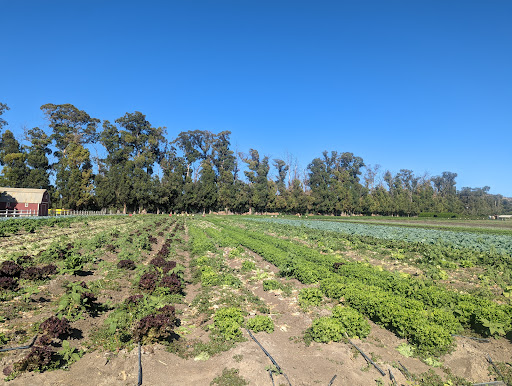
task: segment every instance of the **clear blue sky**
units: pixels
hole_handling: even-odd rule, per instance
[[[154,126],[166,126],[170,140],[184,130],[232,131],[232,148],[246,152],[252,147],[273,158],[294,155],[302,169],[325,150],[348,151],[362,157],[367,164],[379,164],[395,173],[403,168],[436,176],[446,170],[458,173],[457,188],[491,186],[491,192],[512,197],[512,0],[299,1],[225,0],[199,1],[110,1],[100,0],[48,1],[0,0],[0,100],[12,108],[4,116],[12,132],[21,133],[23,127],[45,126],[40,106],[46,103],[70,103],[98,118],[112,120],[135,110],[143,112]]]

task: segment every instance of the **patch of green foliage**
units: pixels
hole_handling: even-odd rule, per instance
[[[332,317],[337,320],[345,329],[349,337],[353,337],[364,338],[368,336],[370,332],[370,326],[367,320],[356,310],[349,307],[345,307],[340,305],[338,305],[333,308],[332,313]]]
[[[101,346],[110,351],[115,351],[132,345],[134,341],[134,337],[132,333],[132,326],[139,320],[153,313],[158,309],[175,302],[180,299],[173,295],[167,296],[163,295],[157,296],[151,294],[131,296],[117,306],[108,316],[104,323],[93,335],[93,347],[97,347]]]
[[[273,279],[269,279],[267,280],[263,280],[263,290],[266,291],[277,290],[281,290],[284,295],[286,296],[290,296],[292,292],[292,287],[291,285],[287,283],[283,283]]]
[[[100,309],[100,305],[96,301],[96,295],[83,283],[72,282],[65,285],[66,291],[59,300],[58,305],[57,315],[61,317],[64,316],[71,320],[76,320],[81,318],[83,313],[86,312],[92,315],[96,314]]]
[[[298,300],[299,304],[302,308],[306,308],[310,306],[316,306],[320,305],[324,297],[323,293],[320,289],[316,288],[305,288],[300,290]]]
[[[343,340],[346,330],[342,324],[338,320],[331,317],[321,317],[314,320],[312,325],[306,332],[305,341],[312,340],[322,343],[327,343],[332,341],[339,342]]]
[[[238,308],[232,307],[218,309],[215,314],[214,319],[214,325],[217,332],[227,340],[231,340],[239,338],[242,335],[241,328],[244,320],[242,310]]]
[[[244,272],[248,272],[256,269],[256,265],[255,262],[248,260],[244,260],[242,264],[241,271]]]
[[[229,369],[225,367],[221,375],[213,379],[210,385],[229,386],[242,386],[247,385],[250,383],[239,376],[239,370],[234,368]]]
[[[259,332],[264,331],[271,334],[274,330],[274,323],[272,319],[268,316],[262,315],[257,315],[245,321],[246,327],[251,330],[255,332]]]

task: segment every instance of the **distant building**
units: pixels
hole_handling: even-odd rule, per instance
[[[38,216],[48,216],[48,209],[50,205],[50,197],[48,191],[44,189],[14,188],[0,187],[0,211],[4,211],[6,210],[16,212],[23,214],[27,214],[31,213]]]

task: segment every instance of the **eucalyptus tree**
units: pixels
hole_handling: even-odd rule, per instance
[[[450,172],[445,170],[440,176],[436,176],[432,177],[432,181],[436,196],[437,200],[440,201],[442,208],[443,209],[439,211],[459,212],[464,209],[461,202],[457,197],[456,181],[457,173]]]
[[[231,132],[229,131],[223,131],[215,135],[212,147],[213,149],[213,164],[215,168],[218,196],[217,198],[218,206],[226,211],[230,210],[235,199],[236,191],[235,185],[237,169],[237,161],[233,151],[229,149],[230,143],[229,139]]]
[[[223,131],[217,134],[204,130],[180,132],[178,136],[172,143],[175,151],[182,152],[180,159],[185,162],[186,172],[183,185],[183,201],[184,210],[201,210],[205,209],[201,202],[202,192],[206,191],[216,191],[216,200],[209,209],[216,209],[220,207],[228,211],[235,197],[236,159],[233,151],[229,149],[230,143],[229,139],[231,132]],[[202,179],[199,187],[199,179],[206,164],[208,179]],[[209,166],[214,173],[210,176]],[[204,185],[208,183],[208,188]]]
[[[0,164],[3,166],[0,178],[0,185],[16,188],[26,187],[28,171],[29,171],[25,161],[27,156],[23,149],[10,130],[6,130],[1,136],[2,140],[0,148]]]
[[[58,161],[53,166],[56,173],[55,183],[56,187],[54,198],[64,207],[72,209],[85,208],[92,202],[93,182],[93,175],[90,152],[84,145],[96,142],[98,137],[97,130],[99,119],[93,118],[83,111],[70,104],[57,105],[53,104],[44,104],[41,108],[49,122],[49,126],[52,130],[51,138],[55,143],[57,150],[54,154]]]
[[[269,186],[268,182],[269,164],[269,157],[265,156],[261,160],[258,151],[254,149],[250,149],[248,156],[240,154],[242,161],[247,164],[248,171],[243,171],[248,180],[249,184],[249,205],[257,212],[262,212],[266,210],[269,199]]]
[[[48,156],[52,154],[50,147],[52,140],[42,129],[35,127],[35,128],[28,130],[26,138],[30,145],[25,146],[26,155],[29,171],[26,180],[26,186],[32,188],[46,189],[51,190],[50,181],[50,175],[51,165],[49,161]]]
[[[330,166],[327,161],[320,158],[315,158],[308,166],[308,183],[311,190],[312,202],[312,208],[314,212],[318,212],[324,214],[333,214],[334,208],[333,195],[331,189],[332,179]],[[324,158],[326,153],[324,152]]]
[[[212,144],[213,140],[213,134],[208,131],[195,130],[193,131],[180,132],[177,138],[171,143],[176,146],[181,150],[186,161],[187,172],[186,176],[191,176],[194,171],[194,166],[198,161],[199,165],[201,161],[207,158],[211,157]]]
[[[289,192],[285,184],[285,180],[289,171],[289,167],[284,160],[280,159],[274,159],[273,164],[277,172],[276,180],[272,182],[275,184],[275,194],[274,207],[276,211],[283,212],[289,212],[291,208],[288,208]]]
[[[204,159],[201,166],[200,177],[197,184],[196,195],[196,200],[198,209],[202,210],[203,214],[211,210],[216,209],[217,205],[218,194],[217,189],[215,182],[216,178],[215,173],[210,160]]]
[[[309,209],[309,197],[305,192],[303,183],[297,178],[293,179],[290,187],[289,188],[289,193],[287,197],[287,212],[292,213],[305,214]]]
[[[164,147],[166,142],[164,137],[165,127],[154,128],[143,113],[137,111],[133,113],[127,113],[112,124],[108,121],[104,121],[100,141],[107,150],[107,157],[102,161],[104,165],[102,176],[98,181],[102,196],[110,199],[116,207],[122,207],[124,214],[130,208],[141,211],[155,204],[155,195],[150,192],[156,182],[153,178],[154,169],[164,158]],[[115,196],[115,200],[111,199]]]
[[[161,183],[162,185],[162,191],[166,198],[166,206],[169,211],[185,211],[184,194],[184,189],[187,176],[187,162],[184,158],[177,155],[175,148],[171,146],[166,152],[161,162],[161,166],[163,171],[163,175]]]
[[[95,196],[98,206],[102,208],[109,208],[115,207],[116,209],[123,208],[123,213],[126,213],[128,205],[130,201],[130,192],[129,179],[125,170],[128,159],[127,150],[121,144],[119,131],[116,125],[112,124],[106,119],[103,123],[103,129],[100,134],[99,141],[105,148],[107,152],[106,158],[98,159],[98,172],[95,177],[95,181],[96,187],[95,192]]]
[[[322,152],[323,158],[315,158],[308,166],[308,179],[313,202],[313,210],[326,214],[352,213],[361,211],[361,199],[364,192],[363,187],[359,181],[359,176],[364,163],[361,157],[354,156],[353,153],[345,152],[340,154],[336,151],[326,152]]]
[[[6,121],[1,117],[4,113],[6,111],[10,109],[6,104],[0,102],[0,135],[2,132],[3,127],[7,125],[7,121]],[[1,145],[1,141],[0,143]]]
[[[240,214],[247,213],[251,207],[250,203],[251,197],[251,192],[250,185],[245,183],[238,179],[236,179],[234,185],[235,196],[230,208],[233,212]]]

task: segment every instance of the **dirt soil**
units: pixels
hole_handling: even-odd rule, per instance
[[[313,344],[306,346],[302,338],[315,317],[329,314],[325,307],[312,309],[306,312],[299,307],[297,299],[299,290],[306,286],[295,280],[287,280],[277,277],[278,269],[251,252],[246,251],[259,269],[274,278],[292,285],[294,289],[289,297],[278,291],[263,291],[261,281],[239,272],[238,276],[249,290],[269,305],[276,328],[270,335],[264,332],[253,334],[280,366],[292,385],[328,385],[335,375],[337,376],[331,385],[392,385],[389,375],[390,369],[400,386],[410,384],[396,366],[399,360],[411,373],[420,374],[432,368],[418,359],[403,356],[396,349],[404,340],[397,337],[392,333],[372,323],[371,335],[363,341],[355,339],[351,341],[374,360],[387,375],[383,376],[372,366],[368,366],[364,358],[349,343]],[[235,368],[239,370],[239,375],[253,385],[273,385],[268,372],[272,362],[244,329],[243,334],[246,339],[234,348],[206,360],[182,359],[159,344],[142,346],[142,385],[210,385],[213,379],[220,376],[224,368]],[[25,373],[6,384],[13,386],[42,385],[81,386],[85,384],[98,386],[109,385],[136,385],[138,380],[138,353],[135,349],[130,352],[123,350],[116,354],[97,351],[87,353],[67,371],[61,370],[39,373]],[[492,340],[488,343],[481,343],[465,338],[457,338],[457,346],[453,353],[441,358],[443,365],[455,374],[473,382],[483,382],[495,380],[488,373],[487,353],[496,361],[510,361],[512,357],[512,344],[506,339]],[[80,321],[72,326],[82,329],[84,336],[88,336],[91,328],[99,323],[104,315],[92,320]],[[186,307],[198,290],[198,285],[189,285],[187,291],[182,317],[187,320]],[[0,356],[2,368],[20,353]],[[275,385],[288,385],[287,381],[283,375],[274,374]],[[187,251],[180,251],[177,260],[182,260],[186,266],[190,258]],[[240,267],[242,258],[227,260],[232,268]],[[203,330],[197,327],[193,334],[200,338]],[[162,239],[153,248],[154,253],[161,247]],[[439,368],[433,368],[441,376],[444,372]],[[121,289],[124,297],[126,286]],[[196,320],[198,327],[203,321]]]

